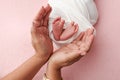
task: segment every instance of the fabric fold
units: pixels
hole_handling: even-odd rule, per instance
[[[49,33],[50,37],[53,41],[55,43],[55,47],[58,48],[73,41],[74,39],[78,37],[78,36],[82,31],[86,31],[89,28],[94,28],[93,25],[97,22],[98,16],[98,14],[96,6],[94,0],[49,0],[48,2],[52,8],[52,11],[49,18]],[[79,29],[77,33],[67,40],[61,41],[56,41],[53,35],[52,30],[52,23],[55,18],[59,16],[61,16],[61,18],[65,20],[65,24],[64,27],[65,29],[69,22],[70,23],[72,21],[73,21],[79,25]]]

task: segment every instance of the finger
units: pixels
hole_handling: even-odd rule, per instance
[[[74,40],[75,42],[81,40],[85,33],[86,32],[81,32],[79,36]]]
[[[43,22],[43,18],[42,20],[44,13],[45,15],[45,11],[43,5],[42,7],[35,18],[33,22],[33,27],[37,28],[40,27]]]
[[[85,42],[87,47],[86,51],[89,52],[93,43],[94,37],[94,35],[91,35],[86,42]]]
[[[39,34],[48,35],[49,35],[48,29],[45,27],[40,27],[39,30]]]
[[[34,20],[33,23],[33,27],[36,28],[40,27],[42,22],[43,21],[38,21]]]
[[[87,36],[88,30],[89,30],[88,28],[85,32],[85,35],[83,36],[82,41],[85,41]]]
[[[44,21],[43,25],[47,27],[48,27],[48,23],[50,12],[51,14],[52,9],[49,4],[48,4],[46,8],[45,7],[45,12],[46,12],[44,17]]]
[[[87,30],[87,35],[89,36],[93,34],[94,30],[93,28]]]
[[[80,52],[82,53],[79,55],[84,56],[88,53],[86,52]]]
[[[93,45],[94,35],[93,35],[89,36],[90,37],[86,40],[86,44],[88,41],[88,46],[91,47],[92,43]]]
[[[45,10],[43,6],[42,7],[35,18],[35,21],[39,21],[44,17],[45,11]]]
[[[90,37],[93,36],[94,38],[93,34],[94,30],[92,27],[91,29],[89,29],[86,31],[87,35],[85,41],[88,42],[89,42],[90,39],[91,41]]]

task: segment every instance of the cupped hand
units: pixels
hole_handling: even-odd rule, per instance
[[[36,55],[42,58],[42,59],[46,59],[47,60],[50,56],[53,51],[53,45],[48,33],[48,24],[49,16],[51,12],[52,9],[51,8],[48,4],[46,7],[42,7],[40,11],[38,13],[33,22],[33,25],[31,30],[32,40],[32,44],[36,52]]]
[[[87,53],[91,47],[93,41],[94,35],[93,34],[94,30],[93,29],[89,29],[85,32],[82,32],[77,39],[76,39],[71,43],[67,45],[64,46],[55,52],[54,53],[51,57],[49,61],[49,65],[51,65],[55,67],[56,68],[62,68],[62,67],[70,65],[77,61]]]

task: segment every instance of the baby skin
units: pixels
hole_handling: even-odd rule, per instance
[[[76,24],[73,22],[69,23],[66,27],[66,29],[63,28],[65,23],[65,20],[61,19],[61,17],[57,17],[53,22],[52,25],[53,29],[53,33],[55,40],[59,41],[66,40],[70,38],[77,32],[79,27],[78,28],[78,24]]]

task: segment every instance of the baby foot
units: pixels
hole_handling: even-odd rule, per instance
[[[52,24],[53,28],[53,33],[54,37],[56,40],[60,40],[60,37],[62,33],[63,29],[63,28],[65,21],[60,18],[62,17],[57,17],[53,22]]]
[[[76,24],[73,22],[72,22],[68,25],[66,29],[63,29],[65,21],[60,18],[62,17],[57,17],[53,22],[52,24],[53,28],[53,33],[55,40],[66,40],[73,36],[78,30],[78,24]]]
[[[78,24],[76,24],[73,22],[71,22],[63,32],[60,37],[60,40],[66,40],[73,36],[78,30]]]

